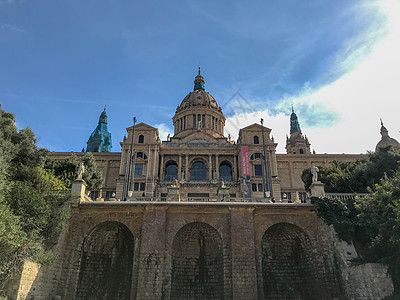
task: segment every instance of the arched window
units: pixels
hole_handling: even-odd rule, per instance
[[[259,144],[259,137],[258,136],[254,136],[253,138],[254,144]]]
[[[298,150],[300,151],[300,154],[304,154],[304,150],[302,149]]]
[[[170,161],[166,163],[165,174],[164,180],[168,181],[172,181],[173,179],[177,179],[178,177],[178,169],[176,164],[174,161]]]
[[[232,169],[230,165],[226,162],[222,162],[220,166],[220,176],[221,180],[226,181],[232,181]]]
[[[190,172],[191,172],[191,180],[194,181],[205,181],[207,180],[206,173],[206,167],[204,163],[202,162],[196,162],[192,164]]]
[[[144,143],[144,136],[143,135],[139,135],[138,143]]]
[[[256,153],[250,156],[250,160],[259,159],[263,157],[261,154],[262,153]]]
[[[137,158],[140,158],[147,159],[147,155],[142,152],[138,152],[137,154]]]

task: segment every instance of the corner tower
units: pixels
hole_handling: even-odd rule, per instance
[[[220,107],[212,95],[205,91],[205,84],[204,77],[202,76],[199,68],[198,74],[195,78],[193,91],[188,94],[177,108],[173,118],[174,132],[174,138],[180,139],[184,139],[199,131],[205,135],[215,139],[224,138],[223,134],[224,132],[225,118]]]
[[[89,138],[87,144],[86,152],[111,152],[112,145],[111,140],[111,134],[108,130],[107,125],[107,118],[106,107],[105,107],[99,118],[99,120],[98,124],[96,128],[92,133]]]
[[[293,106],[292,109],[292,113],[290,117],[290,137],[286,136],[286,146],[287,154],[310,154],[310,144],[306,136],[303,136],[298,119],[298,118],[294,111]]]

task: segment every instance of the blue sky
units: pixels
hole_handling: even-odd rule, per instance
[[[30,127],[35,131],[40,145],[54,151],[81,151],[95,127],[103,107],[107,105],[109,129],[112,134],[113,151],[120,151],[119,143],[135,115],[138,121],[159,127],[162,137],[173,131],[171,119],[177,106],[193,87],[193,81],[199,64],[206,81],[206,88],[216,99],[227,116],[226,134],[237,137],[237,128],[256,122],[262,117],[279,144],[277,152],[284,152],[285,135],[289,132],[289,116],[293,103],[298,114],[303,131],[317,152],[358,153],[373,149],[379,138],[379,118],[383,117],[392,137],[399,139],[399,127],[393,107],[397,105],[400,92],[398,86],[399,53],[398,22],[400,7],[399,1],[314,0],[258,1],[80,1],[0,0],[0,100],[3,109],[16,113],[18,128]],[[233,104],[238,101],[247,105],[244,110]]]

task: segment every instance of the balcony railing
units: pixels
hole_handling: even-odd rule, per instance
[[[345,200],[350,200],[348,199],[355,200],[357,196],[358,197],[362,199],[368,196],[370,196],[373,194],[365,193],[326,193],[326,198],[330,199]]]

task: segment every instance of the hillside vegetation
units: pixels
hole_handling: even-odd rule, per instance
[[[47,159],[49,151],[43,148],[37,147],[34,132],[29,128],[18,130],[15,125],[15,118],[13,114],[3,111],[0,105],[0,297],[4,295],[5,286],[14,275],[18,273],[24,261],[28,259],[40,263],[51,261],[53,254],[50,249],[56,243],[58,236],[63,229],[69,217],[69,206],[66,202],[70,197],[70,189],[72,181],[76,176],[81,160],[85,165],[85,172],[82,176],[88,184],[88,188],[95,190],[101,187],[103,182],[102,175],[96,169],[95,161],[92,154],[86,154],[82,159],[72,156],[66,160],[54,161]]]
[[[319,180],[324,183],[326,192],[351,193],[370,193],[369,197],[344,200],[322,198],[311,198],[312,203],[317,206],[318,213],[329,225],[333,225],[340,238],[348,242],[352,241],[356,247],[358,254],[363,262],[379,262],[387,264],[395,285],[395,292],[391,299],[400,299],[400,152],[387,147],[376,153],[370,153],[367,159],[350,163],[336,162],[320,168]],[[311,173],[309,169],[304,171],[302,177],[307,190],[311,184]]]

